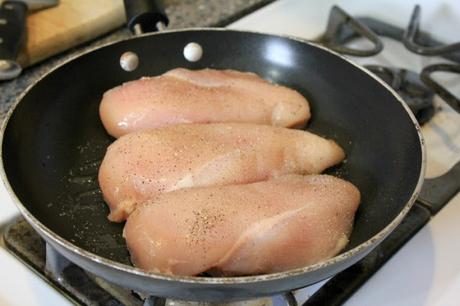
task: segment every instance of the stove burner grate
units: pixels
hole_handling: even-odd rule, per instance
[[[431,88],[448,104],[455,110],[460,113],[460,100],[455,96],[446,88],[432,78],[431,74],[435,72],[448,72],[453,73],[460,74],[460,65],[454,64],[436,64],[425,67],[422,71],[421,74],[421,79],[427,86]]]
[[[403,41],[406,48],[413,52],[421,55],[430,56],[448,54],[455,54],[457,58],[460,55],[460,42],[455,43],[447,45],[442,44],[433,40],[426,34],[421,35],[419,32],[420,17],[421,11],[420,5],[415,5],[409,24],[403,36]],[[451,58],[453,61],[457,61],[455,59]]]
[[[375,19],[366,17],[353,18],[338,6],[333,6],[330,13],[327,27],[325,32],[318,41],[331,49],[340,53],[353,56],[366,57],[375,55],[382,51],[384,45],[378,36],[387,37],[401,42],[410,52],[426,56],[440,56],[460,64],[460,42],[446,45],[433,38],[427,33],[419,30],[421,7],[416,4],[406,30]],[[423,68],[420,78],[416,73],[401,69],[372,66],[367,67],[373,72],[393,87],[399,93],[409,106],[421,124],[425,123],[434,115],[433,98],[434,94],[440,95],[451,107],[460,113],[460,100],[456,97],[443,86],[431,78],[431,73],[438,71],[444,71],[460,73],[460,65],[454,64],[437,64]],[[372,45],[372,49],[359,49],[347,47],[348,42],[360,37],[368,40]]]
[[[373,65],[364,66],[378,76],[394,89],[395,89],[412,111],[420,124],[424,124],[430,120],[434,114],[433,100],[435,93],[422,82],[418,74],[412,71],[407,71],[409,70]]]

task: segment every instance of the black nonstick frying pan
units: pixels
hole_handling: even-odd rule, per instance
[[[310,285],[343,270],[363,257],[385,238],[402,220],[418,195],[424,175],[424,147],[418,124],[402,100],[388,86],[365,70],[337,54],[318,45],[302,40],[279,36],[221,29],[191,29],[141,35],[105,46],[79,56],[51,71],[33,85],[18,99],[3,127],[2,151],[3,177],[12,197],[27,220],[52,247],[76,264],[107,280],[142,292],[164,297],[193,300],[221,301],[238,300],[274,294]],[[307,97],[311,104],[312,117],[308,130],[335,140],[346,150],[348,160],[329,172],[353,182],[361,191],[362,199],[349,245],[342,253],[333,258],[314,265],[280,273],[257,276],[217,278],[213,277],[180,277],[145,272],[132,266],[122,235],[123,224],[112,223],[107,220],[108,209],[104,203],[96,179],[99,164],[107,147],[113,140],[105,131],[99,119],[98,108],[102,94],[108,89],[130,80],[162,73],[176,67],[230,69],[254,72],[271,81],[294,88]],[[184,47],[192,41],[202,47],[203,55],[197,62],[189,62],[183,55]],[[138,56],[138,67],[130,72],[120,68],[120,56],[128,51]],[[138,31],[164,19],[164,15],[153,13],[154,19],[136,17],[130,25]]]

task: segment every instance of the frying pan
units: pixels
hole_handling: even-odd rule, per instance
[[[422,137],[416,120],[399,96],[384,83],[366,70],[337,54],[319,45],[303,40],[281,36],[222,29],[189,29],[146,34],[106,45],[76,57],[52,70],[25,91],[9,113],[2,130],[2,176],[12,197],[25,218],[46,241],[61,254],[76,264],[109,281],[142,292],[158,296],[201,301],[222,301],[239,300],[276,294],[312,284],[335,274],[356,262],[368,253],[388,235],[401,221],[418,195],[423,179],[425,159]],[[328,172],[353,182],[362,193],[362,198],[348,246],[341,254],[317,264],[284,272],[257,276],[233,277],[184,277],[145,272],[132,266],[122,234],[123,224],[112,223],[107,220],[108,209],[104,203],[96,180],[98,167],[108,145],[114,140],[105,132],[98,115],[98,108],[103,92],[124,82],[148,75],[157,75],[176,67],[198,69],[208,67],[219,69],[227,68],[253,72],[271,81],[294,88],[307,97],[311,104],[313,118],[306,129],[337,141],[347,153],[347,161]],[[190,41],[199,44],[204,51],[200,61],[190,62],[183,57],[183,49]],[[137,54],[140,62],[136,70],[129,72],[120,67],[120,56],[128,51]],[[134,18],[138,30],[152,24],[152,19]]]

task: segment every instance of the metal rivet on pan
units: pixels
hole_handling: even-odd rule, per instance
[[[193,42],[190,42],[184,47],[183,54],[186,59],[190,62],[195,62],[201,59],[201,58],[203,54],[203,50],[201,46],[197,43]]]
[[[0,59],[0,80],[8,80],[16,77],[20,74],[22,69],[21,66],[14,61],[8,60],[4,60]]]
[[[129,51],[124,53],[123,53],[120,58],[120,65],[124,71],[133,71],[138,67],[139,63],[139,58],[137,54],[133,52]]]
[[[0,18],[0,25],[6,25],[7,24],[7,20],[3,18]]]
[[[3,40],[0,36],[0,45],[3,41]]]

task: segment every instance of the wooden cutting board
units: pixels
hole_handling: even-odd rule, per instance
[[[27,18],[27,41],[19,57],[19,61],[23,67],[28,66],[73,47],[90,40],[121,26],[126,21],[123,4],[123,0],[60,0],[59,5],[54,7],[31,13]]]

